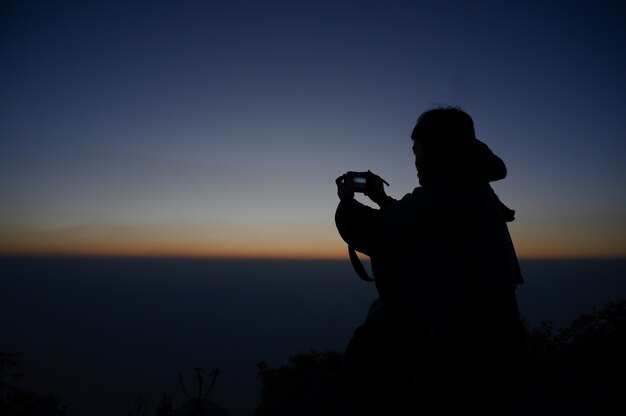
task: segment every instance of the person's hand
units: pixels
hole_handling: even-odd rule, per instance
[[[335,181],[337,185],[337,193],[340,200],[348,200],[354,198],[354,191],[352,181],[347,180],[347,175],[344,174],[339,177]]]
[[[384,189],[384,184],[389,185],[386,181],[377,175],[368,170],[368,175],[367,179],[368,183],[368,190],[366,194],[371,200],[380,206],[382,206],[389,198]]]

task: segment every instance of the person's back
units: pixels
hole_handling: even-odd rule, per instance
[[[381,212],[380,225],[381,244],[372,255],[372,266],[381,298],[389,313],[406,328],[417,329],[426,333],[428,368],[422,367],[421,377],[427,377],[426,389],[432,397],[440,388],[447,394],[468,396],[464,400],[485,399],[473,387],[490,388],[493,395],[502,385],[510,390],[496,392],[501,396],[509,393],[512,386],[509,376],[517,377],[521,356],[521,330],[515,298],[515,288],[519,274],[517,262],[497,199],[488,186],[464,185],[448,183],[433,183],[423,187]]]

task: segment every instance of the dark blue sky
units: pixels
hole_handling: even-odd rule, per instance
[[[510,228],[521,256],[626,256],[626,79],[626,10],[618,1],[324,1],[306,2],[268,1],[13,1],[2,3],[0,21],[0,248],[1,252],[106,253],[337,257],[345,250],[331,222],[336,200],[333,178],[348,170],[372,170],[388,180],[392,197],[400,197],[417,185],[408,136],[419,113],[435,105],[459,105],[474,117],[477,133],[508,165],[509,177],[493,185],[504,201],[519,213]]]

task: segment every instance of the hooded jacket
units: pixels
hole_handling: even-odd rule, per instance
[[[507,225],[514,217],[514,212],[502,204],[488,183],[506,177],[506,168],[500,158],[493,154],[485,144],[477,140],[458,152],[445,154],[437,165],[438,169],[420,173],[420,186],[398,201],[394,200],[381,209],[374,209],[353,199],[339,202],[335,215],[336,226],[343,239],[355,250],[370,256],[375,283],[385,308],[396,311],[397,315],[445,335],[461,314],[477,313],[476,318],[484,320],[506,313],[497,309],[510,309],[512,315],[517,313],[514,295],[515,288],[523,281],[518,261]]]

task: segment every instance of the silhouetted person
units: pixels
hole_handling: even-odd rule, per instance
[[[385,194],[383,179],[367,171],[368,189],[364,192],[380,209],[371,208],[354,199],[354,185],[349,174],[337,178],[339,202],[335,219],[339,233],[350,246],[371,257],[372,271],[380,298],[374,302],[364,324],[356,330],[346,350],[346,365],[353,396],[360,407],[355,413],[378,413],[408,406],[425,414],[451,414],[456,411],[503,415],[510,414],[518,389],[523,349],[522,328],[518,312],[515,289],[522,281],[519,265],[506,223],[514,219],[514,212],[502,204],[488,183],[505,178],[507,171],[505,165],[485,144],[476,138],[472,118],[461,109],[448,107],[429,110],[420,116],[411,135],[420,186],[398,201]]]

